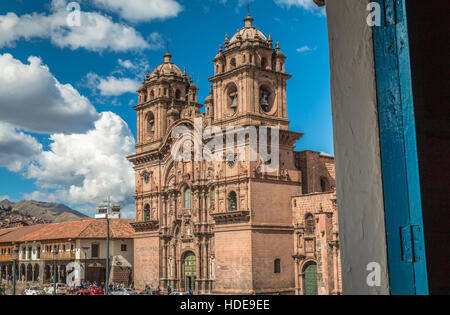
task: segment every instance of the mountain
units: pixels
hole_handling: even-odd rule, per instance
[[[0,208],[7,209],[8,207],[12,207],[12,211],[31,216],[43,219],[44,220],[52,222],[63,222],[77,219],[83,217],[87,217],[82,213],[72,209],[63,204],[52,203],[42,202],[30,200],[25,200],[15,203],[8,200],[4,200],[0,202]]]

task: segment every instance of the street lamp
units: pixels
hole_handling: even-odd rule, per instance
[[[55,247],[52,253],[53,255],[54,264],[53,269],[53,295],[56,295],[56,283],[57,263],[58,252],[56,248],[57,247]]]
[[[106,219],[106,224],[107,228],[106,235],[107,233],[106,246],[106,268],[105,291],[105,295],[109,295],[109,269],[110,235],[110,216],[113,218],[120,218],[120,205],[112,205],[109,196],[107,200],[104,204],[99,205],[97,208],[97,212],[96,219]]]
[[[19,248],[16,246],[15,245],[12,251],[13,269],[12,271],[13,283],[12,295],[15,295],[16,293],[16,263],[18,258]]]

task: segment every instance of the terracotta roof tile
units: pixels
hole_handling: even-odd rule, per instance
[[[27,237],[27,235],[37,232],[45,227],[46,225],[41,224],[39,225],[35,225],[16,228],[10,229],[11,231],[0,236],[0,243],[20,242],[23,239]]]
[[[78,220],[64,222],[60,223],[46,224],[43,228],[36,231],[27,235],[20,239],[20,241],[39,241],[48,240],[71,239],[76,239],[85,228],[95,220],[91,218],[86,219]]]
[[[39,241],[49,240],[72,239],[87,239],[106,238],[106,220],[98,220],[91,218],[83,218],[75,220],[59,223],[38,225],[23,227],[21,228],[7,229],[11,231],[0,234],[0,242],[16,242]],[[110,237],[113,239],[120,239],[133,238],[134,230],[130,224],[133,220],[110,220]]]
[[[130,223],[134,221],[131,220],[110,220],[110,238],[121,239],[129,238],[133,238],[134,233],[134,229],[131,227]],[[79,238],[85,238],[83,239],[92,238],[106,238],[106,220],[94,220],[79,236]]]

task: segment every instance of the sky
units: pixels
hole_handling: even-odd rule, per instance
[[[134,153],[136,129],[136,113],[132,108],[137,102],[136,91],[147,69],[151,70],[162,63],[167,41],[173,62],[188,73],[199,87],[199,98],[201,102],[208,96],[210,88],[208,80],[214,70],[212,60],[225,40],[225,34],[232,36],[243,26],[249,0],[80,0],[73,2],[66,0],[27,1],[23,0],[10,0],[0,2],[0,200],[7,198],[13,201],[28,199],[63,203],[92,216],[96,207],[109,194],[112,200],[121,203],[125,217],[134,217],[134,175],[132,167],[125,157]],[[306,134],[296,145],[296,150],[313,150],[333,154],[333,139],[331,113],[328,39],[325,13],[310,0],[252,0],[250,8],[255,27],[280,44],[281,49],[287,57],[286,71],[294,77],[288,81],[287,101],[290,129]],[[79,20],[75,10],[79,8],[81,13]]]

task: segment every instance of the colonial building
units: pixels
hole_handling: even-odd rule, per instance
[[[105,281],[106,267],[106,220],[101,220],[89,218],[60,223],[36,225],[10,229],[0,230],[0,264],[1,280],[12,279],[13,252],[14,248],[18,251],[17,264],[17,273],[19,281],[47,283],[51,282],[54,271],[54,263],[56,260],[56,278],[58,282],[66,283],[69,275],[74,270],[67,267],[72,263],[79,263],[81,280],[96,281],[100,283]],[[133,230],[130,225],[130,220],[117,220],[110,221],[110,231],[111,281],[119,281],[128,285],[132,284],[133,244]]]
[[[290,131],[287,115],[286,84],[291,76],[284,71],[286,58],[277,42],[274,49],[272,37],[267,37],[253,26],[253,19],[248,16],[243,27],[230,39],[227,35],[214,60],[214,76],[209,79],[212,84],[210,95],[205,100],[205,112],[199,111],[203,106],[197,99],[198,88],[183,70],[174,64],[168,51],[164,56],[164,62],[146,75],[139,90],[139,104],[133,108],[137,111],[137,137],[136,154],[129,157],[136,171],[136,222],[132,224],[135,230],[135,285],[139,288],[149,285],[165,290],[169,284],[176,290],[192,289],[199,293],[228,294],[290,294],[299,293],[294,256],[298,254],[294,244],[296,228],[290,197],[303,192],[302,182],[304,177],[312,179],[319,170],[302,173],[302,169],[312,164],[310,154],[294,152],[294,143],[302,137],[301,133]],[[225,147],[209,146],[212,135],[236,126],[255,127],[253,135],[250,129],[242,141],[227,142]],[[331,192],[335,183],[332,176],[325,176],[326,166],[315,187]],[[273,153],[269,160],[261,151],[263,146],[271,147],[278,140],[278,154]],[[197,158],[196,141],[216,159]],[[260,152],[255,159],[251,136],[258,136]],[[188,159],[176,159],[177,154],[188,143]],[[270,143],[260,144],[264,128],[268,126]],[[191,137],[180,146],[180,132],[183,128]],[[206,131],[198,137],[198,128]],[[278,134],[269,133],[279,129]]]

